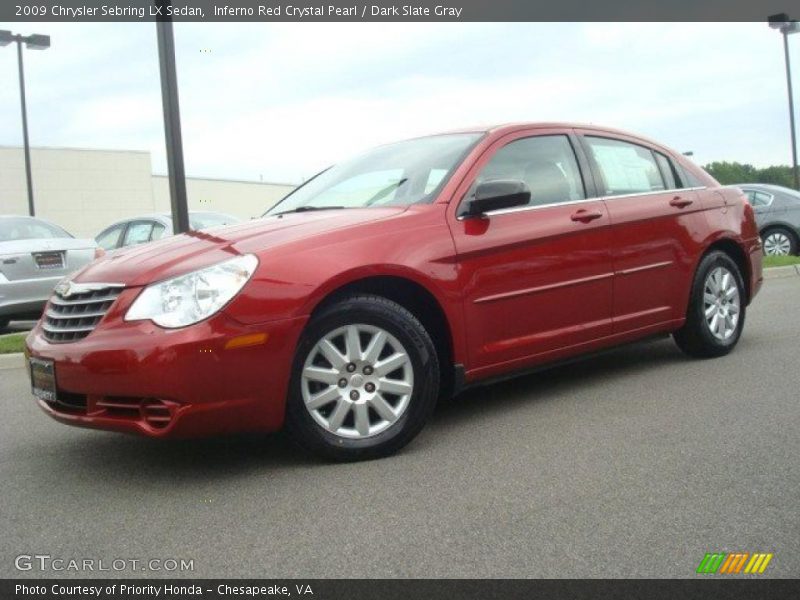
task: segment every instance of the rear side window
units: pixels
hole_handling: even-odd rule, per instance
[[[153,230],[151,236],[151,240],[157,240],[162,238],[165,232],[165,225],[156,221],[153,225]]]
[[[649,148],[614,139],[586,136],[586,141],[605,184],[604,195],[620,195],[667,190],[666,185],[653,153]]]
[[[533,206],[553,204],[583,199],[585,195],[583,184],[574,151],[566,135],[553,135],[551,136],[538,136],[516,140],[498,150],[479,174],[473,187],[479,183],[496,180],[509,179],[520,180],[526,183],[531,191],[531,200],[529,204]]]
[[[668,190],[677,189],[681,187],[671,160],[664,155],[658,152],[653,152]]]
[[[754,207],[770,206],[773,196],[766,193],[749,189],[743,189],[743,192],[748,202]]]

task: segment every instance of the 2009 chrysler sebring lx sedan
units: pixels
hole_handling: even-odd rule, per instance
[[[383,146],[320,173],[255,221],[178,236],[100,258],[57,287],[44,316],[26,340],[34,392],[42,409],[62,423],[162,437],[277,430],[284,425],[302,445],[335,459],[349,460],[383,456],[399,449],[420,431],[438,399],[470,384],[656,334],[672,333],[679,347],[694,357],[716,357],[731,351],[742,333],[746,308],[762,284],[761,245],[752,210],[739,188],[726,188],[678,154],[652,141],[614,130],[564,124],[522,124],[424,137]]]

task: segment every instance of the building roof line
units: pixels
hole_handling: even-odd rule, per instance
[[[31,146],[30,150],[52,150],[90,152],[104,152],[119,153],[142,154],[151,155],[149,150],[112,149],[106,148],[90,148],[76,147],[54,146]],[[22,150],[24,146],[18,145],[6,145],[0,144],[0,149],[15,149]]]
[[[247,183],[251,183],[264,185],[268,185],[292,187],[296,187],[300,184],[292,183],[265,181],[238,179],[203,177],[187,176],[186,177],[187,180],[196,180],[211,181],[224,182]],[[167,178],[169,175],[153,173],[151,177]]]

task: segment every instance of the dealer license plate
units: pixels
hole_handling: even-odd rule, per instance
[[[29,362],[32,390],[34,396],[43,400],[52,402],[56,400],[55,366],[52,360],[29,357]]]

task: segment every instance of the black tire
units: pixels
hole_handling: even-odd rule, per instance
[[[379,458],[395,453],[409,442],[421,431],[434,409],[440,386],[440,371],[435,347],[428,333],[416,317],[401,305],[382,297],[370,295],[354,295],[343,299],[323,309],[310,321],[302,335],[294,358],[287,402],[286,428],[293,439],[300,445],[311,452],[336,461],[355,461]],[[305,361],[314,347],[324,336],[337,329],[354,324],[362,324],[380,328],[396,338],[403,346],[409,358],[413,372],[413,388],[407,407],[400,417],[385,430],[373,436],[360,439],[350,439],[330,432],[317,423],[306,408],[302,393],[302,374]]]
[[[0,330],[5,329],[6,329],[10,322],[10,318],[0,318]]]
[[[703,358],[719,357],[728,354],[736,345],[741,335],[745,321],[747,298],[743,278],[738,266],[725,252],[713,251],[703,257],[697,269],[693,283],[684,326],[673,334],[674,340],[681,350],[692,357]],[[706,281],[710,273],[718,267],[722,267],[732,274],[739,293],[739,317],[733,332],[727,339],[719,339],[712,333],[705,317],[704,296]]]
[[[789,249],[788,253],[790,256],[797,255],[799,250],[798,243],[798,238],[795,232],[788,228],[780,226],[770,226],[761,233],[762,247],[766,242],[766,240],[769,235],[775,233],[782,233],[789,239]]]

